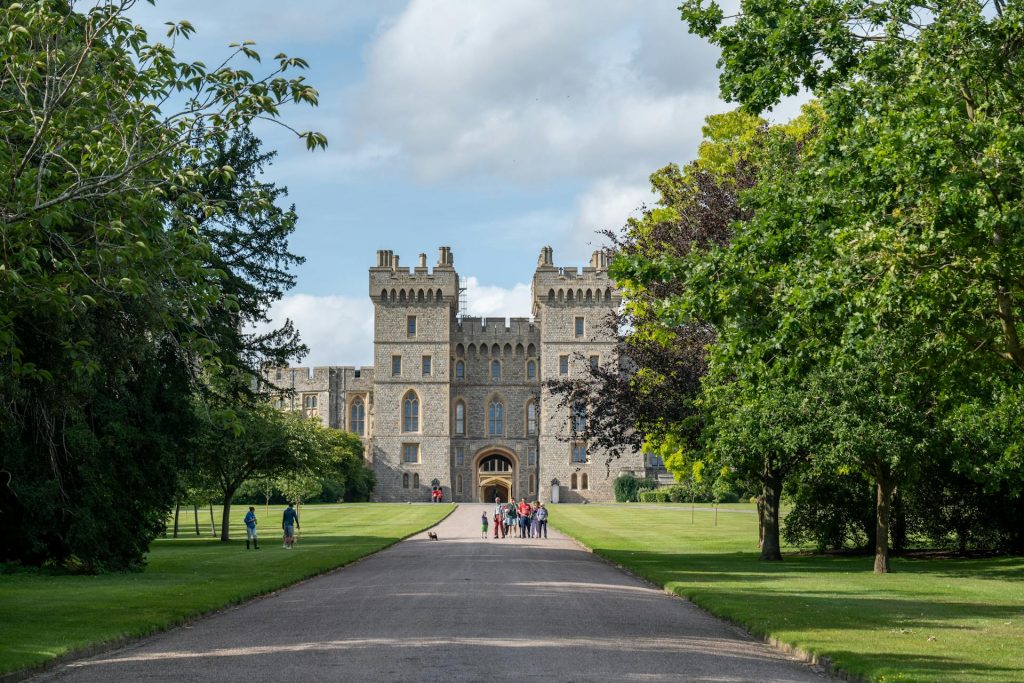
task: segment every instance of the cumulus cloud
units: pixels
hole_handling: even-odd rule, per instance
[[[373,306],[369,299],[340,296],[316,296],[305,294],[293,294],[285,297],[273,306],[269,316],[274,326],[280,325],[285,319],[291,319],[298,329],[304,342],[310,348],[310,353],[301,363],[307,366],[340,365],[368,366],[373,364]]]
[[[688,157],[695,150],[704,116],[726,107],[717,97],[715,50],[686,31],[673,4],[654,0],[613,0],[597,3],[587,0],[521,0],[513,3],[467,2],[463,0],[413,0],[391,25],[383,29],[367,52],[367,77],[361,103],[363,133],[393,139],[408,156],[412,167],[422,178],[441,179],[476,173],[537,182],[568,176],[594,178],[622,172],[650,171],[668,160]]]
[[[630,217],[638,217],[645,206],[650,206],[657,198],[652,194],[649,183],[642,173],[639,178],[605,178],[597,181],[578,198],[571,231],[563,238],[561,245],[568,257],[578,259],[587,257],[592,251],[607,244],[608,240],[598,233],[605,230],[618,231]]]
[[[531,296],[530,285],[526,283],[517,283],[511,288],[489,285],[482,285],[476,276],[469,276],[463,279],[463,284],[467,290],[467,314],[471,316],[488,317],[528,317],[531,313]]]

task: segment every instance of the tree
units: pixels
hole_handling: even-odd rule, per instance
[[[203,193],[209,182],[233,174],[226,166],[211,168],[205,151],[257,117],[278,119],[282,106],[299,102],[316,104],[316,91],[289,72],[306,67],[303,60],[280,55],[265,76],[235,66],[239,58],[259,59],[251,45],[240,45],[217,69],[176,61],[172,45],[154,44],[125,16],[134,0],[100,3],[84,13],[65,2],[6,3],[0,9],[0,236],[0,419],[3,531],[0,540],[0,559],[65,564],[94,569],[139,566],[150,539],[159,532],[179,487],[173,475],[197,428],[191,409],[197,371],[222,342],[205,327],[211,311],[233,305],[209,261],[210,244],[197,230],[193,216],[219,213],[223,206]],[[169,29],[171,41],[187,37],[193,27],[185,21]],[[318,133],[299,133],[312,148],[327,144]],[[184,93],[183,108],[171,106]]]
[[[787,3],[743,2],[739,14],[727,19],[716,4],[690,0],[680,9],[691,30],[722,48],[722,94],[756,113],[803,86],[819,98],[824,113],[813,157],[818,184],[808,188],[807,210],[821,219],[822,227],[860,259],[861,276],[846,296],[860,299],[865,315],[909,319],[943,341],[957,360],[953,372],[972,378],[972,391],[952,391],[943,412],[948,416],[961,414],[958,401],[970,405],[969,413],[1001,413],[1007,399],[1019,406],[1024,396],[1024,323],[1020,312],[1024,291],[1024,234],[1019,223],[1024,205],[1024,156],[1020,143],[1024,66],[1020,36],[1024,7],[1003,1],[941,3],[841,0]],[[977,464],[993,486],[1003,482],[1020,493],[1019,473],[1024,468],[1019,437]],[[985,444],[985,433],[968,438]],[[964,423],[954,418],[961,435]]]
[[[714,327],[699,319],[665,321],[660,314],[659,303],[680,293],[686,284],[678,280],[622,276],[625,270],[611,271],[624,295],[624,309],[606,321],[619,341],[610,361],[596,367],[583,363],[588,370],[583,376],[548,381],[546,386],[565,408],[583,401],[588,410],[586,438],[614,458],[625,448],[652,452],[675,451],[675,447],[665,449],[666,442],[695,444],[701,428],[701,418],[695,404],[707,366],[707,348],[715,338]],[[645,211],[640,219],[631,219],[620,233],[605,232],[615,257],[641,264],[666,254],[680,258],[729,243],[732,222],[746,215],[737,200],[740,192],[750,187],[754,177],[749,161],[765,122],[737,111],[708,117],[698,158],[682,169],[673,163],[651,174],[651,185],[658,197],[657,205]]]

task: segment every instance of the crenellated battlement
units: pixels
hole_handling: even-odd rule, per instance
[[[621,297],[607,272],[608,262],[607,255],[601,250],[593,252],[588,266],[581,268],[573,266],[555,266],[553,262],[553,250],[549,247],[543,247],[531,285],[532,301],[532,312],[535,318],[540,314],[540,305],[583,307],[591,306],[616,307],[621,303]]]
[[[454,340],[466,343],[473,342],[506,342],[529,341],[539,338],[539,331],[533,321],[527,317],[501,318],[495,318],[465,317],[453,330]]]
[[[449,247],[440,247],[438,260],[432,271],[427,265],[426,253],[419,254],[418,265],[412,268],[400,266],[400,256],[389,250],[378,250],[376,265],[369,269],[369,294],[372,300],[378,303],[448,303],[453,305],[457,303],[459,287],[459,278],[453,267],[453,256]]]

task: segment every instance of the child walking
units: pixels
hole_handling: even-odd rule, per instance
[[[481,518],[481,538],[486,538],[488,533],[488,520],[487,511],[483,511]]]

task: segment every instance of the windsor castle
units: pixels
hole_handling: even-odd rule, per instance
[[[377,474],[376,501],[428,501],[433,487],[440,486],[447,501],[493,501],[496,496],[564,502],[613,501],[613,480],[624,472],[645,475],[643,455],[626,454],[606,465],[606,454],[573,436],[586,434],[586,406],[561,407],[543,382],[587,372],[586,365],[609,362],[615,341],[605,319],[622,301],[607,274],[605,254],[596,251],[584,268],[554,266],[552,248],[542,248],[532,282],[532,317],[506,319],[459,317],[460,280],[450,248],[440,247],[437,263],[431,270],[423,253],[415,268],[400,267],[398,254],[378,250],[375,266],[369,269],[369,294],[375,310],[373,367],[338,366],[271,369],[273,384],[291,390],[278,406],[300,411],[330,427],[355,432],[363,439],[366,462]]]

